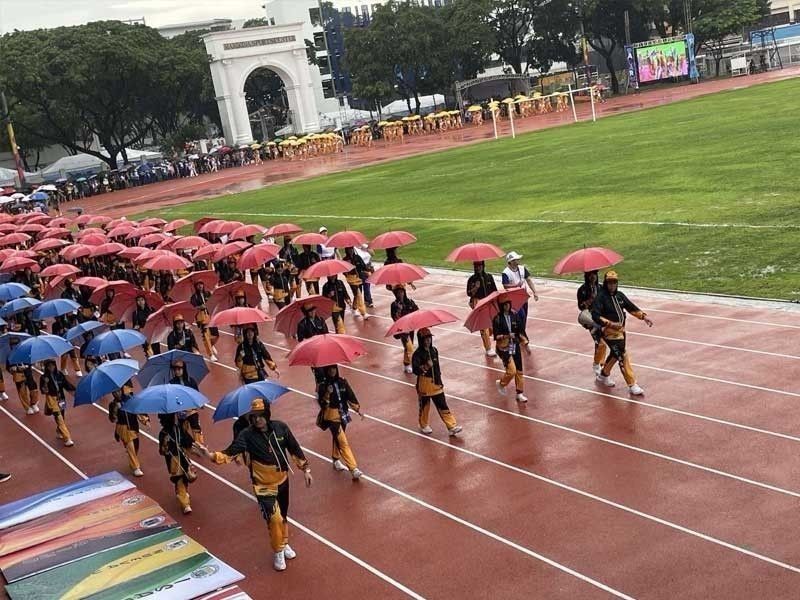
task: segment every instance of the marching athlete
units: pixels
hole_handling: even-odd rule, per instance
[[[256,327],[248,326],[245,330],[243,340],[237,346],[235,357],[235,363],[240,372],[243,383],[247,384],[268,379],[267,368],[275,373],[276,377],[280,377],[277,366],[263,342],[259,339]]]
[[[138,456],[139,444],[139,432],[140,424],[149,427],[149,418],[145,415],[136,415],[125,411],[125,403],[132,397],[133,391],[132,384],[129,380],[120,390],[112,392],[113,399],[109,405],[109,420],[115,424],[115,440],[121,443],[125,449],[130,468],[134,476],[139,477],[144,476]]]
[[[344,315],[347,307],[353,307],[345,285],[337,276],[328,276],[326,282],[323,286],[322,291],[322,295],[331,299],[334,304],[331,316],[335,332],[339,334],[345,334]]]
[[[584,284],[579,287],[577,291],[577,302],[580,313],[588,313],[591,317],[591,309],[597,296],[601,289],[598,277],[598,271],[584,272]],[[602,369],[606,354],[607,347],[602,338],[602,332],[600,327],[593,323],[591,324],[582,325],[589,331],[594,343],[593,371],[595,375],[599,375]]]
[[[40,379],[39,389],[45,400],[45,416],[53,416],[56,426],[56,436],[62,440],[65,446],[70,447],[74,445],[71,435],[65,421],[66,401],[66,391],[75,392],[75,386],[58,370],[54,360],[47,360],[44,364],[44,371]]]
[[[473,263],[474,274],[467,280],[467,292],[470,308],[474,308],[481,299],[498,290],[493,276],[485,271],[485,261],[477,261]],[[497,357],[496,351],[492,348],[491,338],[492,334],[492,329],[482,329],[480,333],[485,353],[487,357]]]
[[[396,300],[390,305],[390,314],[393,321],[397,321],[401,317],[419,310],[415,302],[408,297],[404,285],[397,285],[392,288]],[[395,339],[400,340],[404,348],[403,361],[405,373],[412,374],[411,360],[414,349],[413,346],[413,332],[408,333],[403,333],[394,335]]]
[[[429,424],[430,403],[433,403],[447,428],[449,435],[456,436],[462,429],[447,405],[444,393],[438,351],[433,345],[433,337],[429,328],[422,328],[417,334],[419,345],[412,357],[412,364],[413,372],[417,377],[416,389],[419,397],[419,428],[422,433],[431,434],[433,431]]]
[[[349,470],[353,480],[358,480],[362,475],[346,436],[345,432],[347,425],[351,420],[349,413],[351,409],[360,415],[360,406],[356,397],[347,380],[339,376],[338,366],[333,365],[322,368],[324,372],[324,379],[317,387],[317,397],[320,409],[317,419],[317,424],[321,429],[330,431],[332,438],[332,450],[333,468],[337,471]]]
[[[516,389],[516,398],[518,402],[527,402],[527,398],[524,394],[524,383],[522,357],[520,348],[524,339],[524,328],[519,313],[512,312],[511,301],[501,300],[499,304],[500,312],[494,317],[492,327],[494,338],[496,342],[496,350],[506,369],[504,375],[495,382],[499,393],[506,396],[505,388],[513,379]]]

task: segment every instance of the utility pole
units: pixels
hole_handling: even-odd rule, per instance
[[[2,110],[3,120],[5,124],[11,150],[20,183],[20,187],[24,187],[25,181],[24,170],[15,137],[13,126],[4,91],[0,90],[0,110]]]

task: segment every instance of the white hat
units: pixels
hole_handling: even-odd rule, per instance
[[[511,261],[518,260],[523,258],[523,255],[519,254],[514,251],[512,251],[508,253],[506,257],[507,263],[510,263]]]
[[[325,226],[321,226],[318,231],[319,233],[326,232],[327,232],[327,228]]]
[[[364,250],[367,250],[369,246],[369,244],[365,242],[366,243],[362,243],[360,247]]]

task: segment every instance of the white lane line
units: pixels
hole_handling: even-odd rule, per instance
[[[783,390],[718,378],[644,364],[637,362],[633,366],[645,369],[707,381],[745,388],[754,390],[800,398],[800,393]],[[534,348],[587,358],[591,358],[594,355],[570,350],[537,344],[530,344]],[[441,330],[457,334],[476,338],[476,335],[463,330],[459,330],[441,326],[436,326]],[[387,320],[392,318],[374,314],[370,317]]]
[[[408,587],[331,541],[290,517],[288,521],[292,525],[369,572],[415,600],[425,600],[425,598]],[[193,462],[196,467],[236,492],[256,503],[258,502],[254,495],[199,463]],[[139,432],[143,436],[157,444],[158,440],[148,432]],[[94,402],[93,406],[107,414],[108,410]]]
[[[0,406],[0,410],[10,419],[32,437],[47,450],[82,478],[84,479],[88,479],[88,475],[79,469],[72,463],[68,460],[37,434],[24,424],[8,410],[4,406]]]

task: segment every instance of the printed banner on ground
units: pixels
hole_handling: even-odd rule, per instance
[[[100,498],[133,488],[134,485],[117,472],[110,472],[102,475],[57,488],[7,504],[0,506],[0,530]]]
[[[195,600],[253,600],[250,596],[243,591],[237,586],[236,585],[223,589],[197,599]]]
[[[160,600],[175,600],[199,596],[241,580],[244,576],[211,555],[198,543],[176,529],[168,531],[123,545],[71,563],[6,586],[6,591],[13,600],[37,600],[44,598],[55,600],[132,600],[145,597]]]
[[[135,488],[130,490],[92,501],[78,506],[0,531],[0,567],[6,580],[11,583],[82,558],[176,527],[177,523],[153,500]]]

